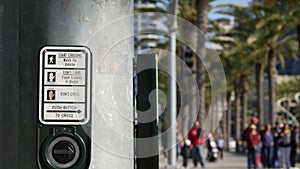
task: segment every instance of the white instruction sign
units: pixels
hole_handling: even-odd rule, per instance
[[[41,123],[52,125],[82,125],[88,123],[90,119],[90,115],[91,107],[90,109],[91,72],[91,53],[87,47],[72,47],[50,46],[43,48],[40,52],[40,64],[39,107],[39,119]]]

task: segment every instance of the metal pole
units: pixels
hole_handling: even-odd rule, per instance
[[[168,153],[168,164],[170,168],[176,167],[176,146],[175,148],[176,142],[176,91],[176,36],[177,22],[175,18],[174,18],[170,27],[170,39],[169,43],[170,51],[170,56],[168,61],[169,65],[169,83],[168,94],[169,92],[168,99],[168,104],[170,128],[171,132],[168,136],[168,148],[171,148]],[[169,2],[171,3],[170,14],[171,14],[175,16],[176,14],[176,10],[178,2],[178,0],[174,0]]]
[[[103,169],[104,168],[133,168],[133,162],[132,158],[125,158],[125,155],[133,156],[133,142],[127,136],[133,135],[133,126],[131,121],[120,116],[119,112],[112,109],[114,102],[108,100],[113,93],[109,90],[105,90],[111,88],[112,84],[120,84],[117,89],[113,89],[115,93],[130,92],[124,82],[132,80],[131,61],[131,57],[133,42],[129,41],[120,45],[119,40],[122,39],[133,31],[131,22],[122,25],[122,32],[117,29],[110,29],[113,33],[102,32],[95,34],[95,38],[91,41],[86,41],[103,26],[123,16],[132,14],[133,9],[132,0],[95,1],[91,0],[74,0],[54,1],[42,0],[38,1],[30,0],[11,0],[9,1],[1,1],[0,12],[0,86],[2,90],[0,96],[0,169],[6,169],[10,168],[17,169],[37,169],[37,162],[36,158],[37,146],[38,99],[37,96],[38,88],[39,52],[42,47],[49,45],[63,45],[87,46],[93,51],[93,61],[101,60],[106,63],[103,67],[99,62],[94,62],[94,71],[93,82],[98,85],[93,86],[94,94],[94,110],[101,108],[101,115],[108,114],[113,117],[111,123],[116,128],[123,130],[113,136],[112,127],[98,118],[94,118],[93,129],[95,131],[92,135],[93,139],[99,138],[97,142],[93,141],[92,159],[91,168]],[[122,108],[128,106],[123,113],[132,114],[131,104],[123,102],[119,104]],[[112,76],[107,76],[108,72],[115,72],[119,69],[126,70],[116,75],[113,83]],[[114,45],[118,40],[118,46],[104,58],[103,53]],[[97,143],[104,140],[107,152]],[[125,64],[121,64],[124,59],[130,60]],[[95,91],[106,93],[98,95]],[[120,154],[114,153],[108,150],[114,150]],[[103,49],[95,50],[95,46]],[[132,96],[126,95],[129,100]],[[108,43],[106,39],[112,40]],[[100,104],[99,100],[105,102]],[[120,28],[116,23],[115,27]]]

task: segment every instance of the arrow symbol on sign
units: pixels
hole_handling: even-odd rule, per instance
[[[68,147],[69,151],[69,155],[70,157],[73,153],[74,155],[74,150],[70,147]]]
[[[76,113],[80,114],[82,111],[78,109],[79,110],[48,110],[45,112],[50,113]]]
[[[63,149],[59,150],[54,150],[54,154],[57,155],[66,155],[70,156],[75,153],[75,152],[72,147],[68,146],[68,149],[67,150]]]

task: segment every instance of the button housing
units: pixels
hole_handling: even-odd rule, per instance
[[[61,136],[56,138],[51,141],[48,148],[48,152],[49,162],[53,165],[59,168],[68,168],[73,166],[78,160],[80,156],[80,149],[78,143],[72,138],[68,136]]]

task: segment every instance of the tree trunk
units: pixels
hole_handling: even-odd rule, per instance
[[[205,119],[205,82],[206,70],[203,64],[203,63],[199,57],[203,57],[202,58],[206,57],[205,39],[204,36],[205,35],[207,31],[208,21],[208,4],[209,0],[198,0],[196,5],[197,15],[197,23],[196,21],[197,26],[203,34],[199,34],[198,37],[198,42],[197,51],[201,55],[197,57],[197,65],[196,63],[197,71],[197,83],[199,88],[200,100],[199,111],[197,119],[201,122],[203,123]]]
[[[300,52],[300,24],[298,24],[297,27],[297,32],[298,38],[297,36],[298,46],[298,52]]]
[[[269,51],[268,62],[268,71],[269,81],[268,85],[269,89],[269,119],[268,123],[273,124],[275,123],[276,114],[275,111],[275,84],[276,66],[276,61],[277,61],[274,49],[272,49]]]
[[[231,135],[231,118],[232,112],[231,114],[232,110],[231,107],[232,103],[231,96],[231,92],[230,90],[227,94],[227,106],[226,121],[227,134],[225,135],[228,137],[224,138],[226,141],[226,145],[228,151],[229,149],[229,143]]]
[[[249,91],[248,82],[247,75],[243,75],[241,81],[242,79],[242,111],[243,121],[242,125],[243,124],[242,128],[243,130],[247,128],[248,126],[247,122],[248,100],[248,89]]]
[[[236,115],[235,120],[236,126],[235,130],[236,140],[239,141],[240,139],[241,131],[240,133],[241,129],[240,121],[241,111],[241,106],[240,108],[241,100],[241,92],[240,85],[239,81],[236,81],[235,86],[235,107]]]
[[[206,116],[205,107],[205,74],[206,74],[204,65],[202,63],[198,63],[199,62],[201,62],[201,60],[197,59],[197,84],[199,88],[199,100],[200,102],[199,107],[199,111],[197,116],[197,120],[201,122],[201,123],[205,123],[204,122]]]
[[[260,122],[261,125],[265,125],[264,114],[264,90],[263,92],[264,84],[264,68],[263,64],[259,63],[257,64],[256,65],[256,80],[257,98],[257,112],[259,116]]]

